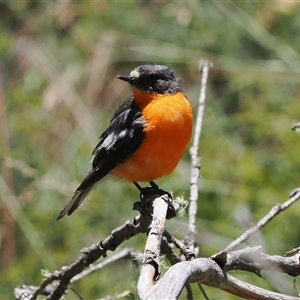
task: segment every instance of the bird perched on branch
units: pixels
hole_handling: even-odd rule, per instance
[[[92,153],[94,157],[91,170],[76,190],[72,198],[59,215],[57,220],[66,215],[70,215],[81,205],[88,195],[96,186],[101,179],[110,173],[118,178],[132,182],[142,191],[138,182],[149,182],[152,188],[159,188],[153,181],[172,172],[176,167],[183,155],[192,134],[193,119],[191,106],[183,92],[180,78],[168,67],[161,65],[141,65],[130,72],[129,76],[121,75],[117,77],[130,84],[134,94],[125,100],[116,110],[107,128],[102,134],[99,142]]]

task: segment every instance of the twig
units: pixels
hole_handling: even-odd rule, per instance
[[[210,300],[203,287],[201,283],[198,282],[197,284],[200,291],[202,295],[205,300]]]
[[[300,265],[299,263],[300,253],[296,253],[295,255],[288,257],[281,256],[277,255],[270,255],[260,252],[261,246],[257,246],[255,247],[247,247],[243,249],[226,253],[228,252],[222,252],[215,255],[211,257],[225,272],[232,270],[241,270],[254,273],[262,278],[261,271],[264,270],[274,271],[276,272],[285,273],[291,276],[295,277],[300,275]]]
[[[187,284],[186,286],[187,298],[186,296],[187,300],[194,300],[193,296],[193,292],[190,284]]]
[[[180,250],[181,254],[184,255],[185,259],[185,260],[189,260],[196,256],[195,255],[194,252],[190,252],[190,251],[189,247],[185,245],[182,241],[178,239],[173,236],[171,236],[165,229],[164,236],[167,238],[168,242],[173,244],[176,248]],[[182,259],[178,261],[182,261],[184,259]]]
[[[293,249],[289,251],[288,251],[283,255],[285,256],[292,255],[300,252],[300,247],[297,247]]]
[[[262,228],[267,224],[277,215],[289,207],[294,203],[300,198],[300,188],[299,188],[297,189],[296,189],[292,192],[290,197],[287,201],[280,205],[281,204],[275,204],[267,214],[262,219],[258,221],[256,225],[249,229],[245,232],[239,237],[229,244],[224,250],[224,251],[228,252],[232,250],[245,241],[252,235]]]
[[[85,270],[73,277],[70,281],[70,283],[73,283],[80,280],[89,275],[107,266],[108,265],[113,263],[119,260],[128,258],[129,259],[135,259],[138,255],[138,254],[134,249],[130,248],[126,248],[102,262],[95,265],[90,265],[88,269]]]
[[[21,285],[17,287],[16,287],[14,291],[14,293],[15,299],[22,300],[30,300],[32,299],[32,295],[36,292],[39,287],[35,286],[27,285]],[[56,286],[56,283],[52,283],[52,284],[47,285],[44,289],[40,294],[44,296],[46,296],[53,292]]]
[[[198,109],[196,123],[194,133],[193,145],[190,149],[191,163],[191,183],[190,192],[189,215],[189,223],[187,232],[185,238],[185,244],[189,247],[190,253],[194,253],[195,247],[195,237],[196,233],[195,220],[197,212],[198,188],[198,183],[201,165],[198,156],[199,144],[201,133],[204,112],[205,104],[205,96],[208,76],[209,70],[212,65],[209,61],[205,60],[200,65],[202,72],[201,87],[198,105]]]
[[[162,240],[161,247],[161,251],[162,255],[165,255],[169,262],[173,265],[181,261],[179,256],[174,252],[173,248],[174,248],[173,244],[169,244],[167,240],[165,238]]]

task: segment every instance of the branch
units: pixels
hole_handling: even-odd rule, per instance
[[[260,276],[261,270],[268,270],[278,272],[286,273],[292,276],[298,276],[300,273],[300,266],[299,261],[300,255],[299,250],[293,257],[272,256],[259,252],[260,247],[248,247],[244,249],[227,253],[222,252],[211,258],[200,258],[189,261],[181,262],[169,268],[165,275],[154,285],[152,285],[157,269],[155,265],[151,265],[151,259],[146,258],[145,260],[148,267],[144,270],[145,274],[140,277],[138,289],[141,299],[177,299],[180,295],[184,287],[191,283],[195,282],[211,286],[220,289],[236,296],[248,299],[270,299],[293,300],[299,298],[276,293],[268,291],[244,282],[225,273],[232,270],[241,270],[250,272]],[[26,286],[21,286],[15,289],[16,298],[24,300],[31,299],[26,294],[32,294],[36,289],[36,287]],[[149,232],[148,246],[152,247],[151,239],[155,240],[153,244],[157,245],[156,233],[153,237]],[[54,285],[49,285],[43,292],[44,296],[53,292]],[[165,206],[160,197],[154,206]],[[160,222],[155,225],[154,233],[158,228],[162,229]],[[153,269],[150,278],[147,268]],[[163,209],[158,208],[162,213]],[[145,285],[144,280],[146,280],[147,286]],[[155,245],[153,249],[158,249]],[[161,236],[158,233],[157,237]],[[165,218],[162,217],[161,221]]]
[[[138,252],[131,248],[126,248],[124,249],[118,253],[110,257],[104,261],[95,265],[90,265],[88,269],[85,270],[73,277],[70,281],[70,283],[73,283],[80,280],[89,275],[105,267],[110,264],[122,259],[128,259],[132,260],[137,258],[135,257],[138,257]]]
[[[258,221],[256,225],[249,229],[245,232],[239,237],[229,244],[224,250],[224,251],[228,252],[235,248],[239,245],[245,241],[252,235],[269,223],[274,217],[280,213],[285,210],[297,201],[300,197],[300,188],[297,188],[291,192],[290,197],[287,201],[280,205],[281,204],[275,204],[267,214],[262,219]]]
[[[268,291],[244,282],[226,274],[214,260],[210,258],[198,258],[191,261],[187,261],[181,262],[169,268],[163,277],[151,288],[150,292],[147,296],[147,299],[178,299],[183,289],[187,284],[196,282],[217,288],[239,297],[247,299],[290,300],[295,300],[300,298]],[[231,265],[229,260],[226,269],[244,269],[247,264],[243,260],[240,264],[233,260]],[[248,248],[239,252],[233,254],[231,255],[240,258],[250,251]],[[277,256],[273,257],[262,254],[263,258],[270,258],[270,261],[276,261],[281,263],[284,258],[282,257],[278,260]],[[249,264],[250,268],[253,264],[252,260]],[[285,264],[288,264],[289,259],[287,259]],[[296,260],[293,263],[296,268]],[[299,273],[299,264],[297,267]]]
[[[258,246],[256,247],[246,247],[245,249],[234,251],[228,253],[224,252],[219,253],[211,257],[224,271],[237,270],[241,270],[253,273],[261,277],[261,271],[264,270],[273,271],[287,274],[291,276],[295,277],[300,275],[300,254],[298,250],[294,255],[289,257],[276,255],[272,256],[267,254],[262,253],[258,250],[262,247]]]
[[[168,204],[169,199],[168,195],[163,195],[163,196],[156,198],[153,203],[153,216],[146,244],[144,254],[145,255],[139,279],[137,288],[140,299],[150,299],[147,295],[151,289],[153,285],[153,281],[157,279],[160,275],[160,263],[159,259],[160,253],[161,243],[164,231],[164,224],[166,219],[169,203]]]
[[[29,299],[33,300],[37,298],[38,295],[43,294],[49,285],[56,281],[60,282],[53,285],[50,292],[47,292],[47,299],[52,300],[59,299],[64,294],[72,280],[72,278],[83,271],[88,266],[93,263],[101,257],[106,257],[106,252],[109,250],[113,251],[126,240],[137,234],[147,232],[148,223],[144,219],[139,216],[137,216],[111,232],[112,234],[102,241],[87,248],[83,248],[80,252],[84,253],[74,262],[68,266],[64,266],[59,270],[55,271],[45,278],[45,279],[38,288],[28,290],[24,290],[23,295],[20,291],[21,287],[15,288],[16,299]]]
[[[197,211],[198,189],[198,183],[200,172],[201,165],[199,159],[198,154],[199,148],[199,144],[201,133],[204,112],[205,104],[205,96],[208,76],[209,70],[212,65],[208,60],[204,60],[206,61],[201,62],[201,67],[202,73],[200,94],[198,104],[198,109],[196,123],[194,133],[193,145],[190,149],[191,163],[191,178],[189,210],[189,223],[187,232],[185,238],[185,243],[188,247],[191,254],[195,252],[195,239],[196,231],[195,222]]]

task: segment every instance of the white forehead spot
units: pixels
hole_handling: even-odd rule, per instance
[[[140,74],[135,68],[134,71],[133,69],[130,73],[130,76],[136,79],[139,78]]]

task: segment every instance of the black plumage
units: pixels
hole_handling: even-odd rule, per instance
[[[127,160],[132,156],[142,143],[145,137],[145,133],[143,131],[145,121],[139,108],[133,100],[132,96],[123,102],[118,108],[114,114],[106,130],[101,134],[99,142],[93,151],[94,158],[92,164],[93,168],[84,179],[75,192],[73,197],[60,213],[57,220],[67,214],[69,215],[80,206],[90,192],[94,188],[96,183],[109,173],[119,164]]]

